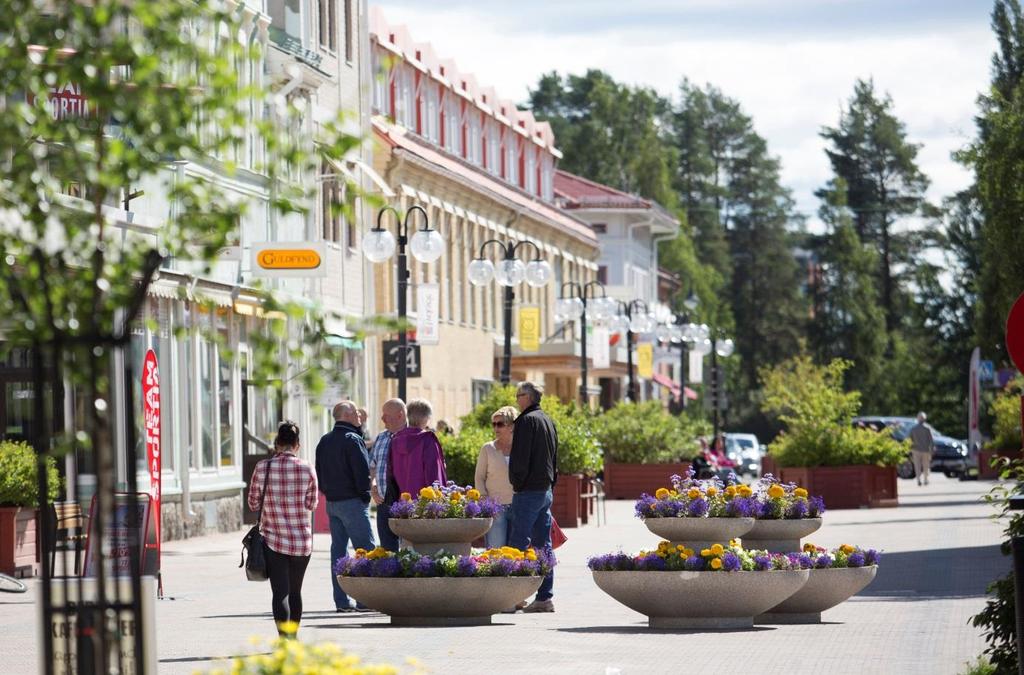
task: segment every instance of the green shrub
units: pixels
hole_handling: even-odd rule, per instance
[[[696,438],[703,430],[701,423],[691,422],[687,417],[676,417],[667,413],[658,400],[639,403],[621,402],[611,409],[594,418],[594,432],[609,461],[648,464],[675,462],[692,458],[697,452]]]
[[[980,657],[973,662],[965,663],[967,669],[962,672],[961,675],[999,675],[999,674],[995,666],[983,657]]]
[[[464,425],[458,434],[444,434],[439,436],[445,456],[446,473],[449,479],[462,486],[475,484],[475,469],[480,450],[484,444],[494,438],[490,428],[486,429]]]
[[[516,387],[512,385],[503,386],[495,385],[484,399],[471,410],[471,412],[461,418],[462,428],[469,426],[491,430],[491,418],[495,411],[504,406],[512,406],[518,410],[516,403]]]
[[[986,445],[986,449],[999,450],[1020,450],[1022,445],[1020,399],[1022,387],[1024,389],[1024,378],[1017,377],[998,393],[992,403],[990,409],[994,419],[993,426],[993,439]]]
[[[38,506],[37,461],[35,450],[28,444],[23,442],[2,441],[0,445],[0,506],[27,506],[34,507]],[[55,500],[60,493],[61,481],[56,468],[56,463],[54,457],[46,457],[49,502]]]

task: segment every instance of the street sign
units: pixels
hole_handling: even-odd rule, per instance
[[[1006,347],[1009,355],[1014,364],[1020,371],[1024,372],[1024,294],[1021,294],[1015,302],[1008,316],[1006,326]]]
[[[383,374],[385,379],[398,379],[399,354],[401,349],[398,340],[388,340],[383,342]],[[406,348],[406,378],[421,378],[421,371],[420,367],[421,359],[420,345],[416,344],[408,344]]]
[[[980,382],[985,383],[992,384],[995,379],[994,361],[982,360],[978,362],[978,378]]]

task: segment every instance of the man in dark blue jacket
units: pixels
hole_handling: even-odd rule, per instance
[[[363,439],[363,432],[359,425],[358,409],[351,401],[345,401],[334,406],[333,415],[336,422],[333,430],[322,437],[316,449],[315,466],[319,487],[326,497],[326,508],[331,530],[331,576],[337,612],[354,611],[345,592],[341,589],[333,572],[333,563],[347,553],[350,538],[354,547],[369,550],[375,547],[369,512],[371,486],[368,454]],[[365,609],[357,605],[356,610]]]

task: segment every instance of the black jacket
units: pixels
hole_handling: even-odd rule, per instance
[[[367,503],[370,499],[370,481],[369,458],[361,430],[357,427],[344,422],[336,422],[334,429],[322,437],[316,449],[315,458],[315,468],[319,487],[328,501],[338,501],[347,499],[358,498]]]
[[[557,450],[558,442],[557,433],[554,423],[536,404],[530,406],[515,420],[513,438],[509,464],[509,478],[515,492],[530,491],[545,491],[553,487],[557,479]]]

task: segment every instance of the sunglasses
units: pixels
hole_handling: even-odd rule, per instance
[[[499,428],[506,427],[508,423],[501,421],[503,422],[492,421],[492,427]]]

